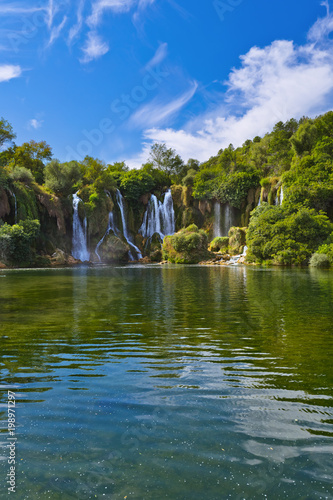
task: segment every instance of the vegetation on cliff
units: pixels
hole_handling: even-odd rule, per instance
[[[333,216],[333,111],[314,119],[305,118],[277,123],[272,132],[245,142],[241,147],[235,148],[230,145],[202,164],[192,159],[185,164],[176,152],[163,144],[154,144],[146,163],[139,170],[131,170],[122,162],[107,165],[99,159],[87,157],[81,162],[73,161],[64,163],[52,158],[52,148],[43,141],[39,142],[32,141],[16,146],[14,132],[7,120],[0,118],[0,222],[2,238],[1,260],[14,263],[33,261],[34,254],[49,255],[58,247],[70,254],[71,248],[72,209],[71,196],[78,191],[88,220],[88,237],[91,245],[96,246],[108,227],[108,213],[114,207],[115,191],[119,189],[125,200],[131,235],[138,245],[141,239],[137,236],[151,192],[158,197],[171,186],[176,215],[176,226],[178,230],[193,224],[204,229],[211,238],[214,217],[213,202],[228,206],[239,214],[239,225],[249,225],[246,244],[249,248],[249,259],[256,262],[269,261],[281,264],[308,264],[312,254],[326,255],[328,262],[332,263],[331,223]],[[4,241],[19,232],[15,225],[22,228],[22,243],[30,249],[21,259]],[[22,223],[39,220],[39,234],[26,240]],[[181,234],[179,244],[188,237],[190,247],[196,240],[201,249],[204,239],[194,230],[191,237]],[[246,241],[236,242],[239,250]],[[219,241],[211,247],[222,249]],[[191,260],[187,253],[182,260]],[[167,245],[172,245],[169,237]]]

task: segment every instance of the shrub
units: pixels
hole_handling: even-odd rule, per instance
[[[229,239],[228,237],[217,237],[213,239],[213,240],[210,244],[210,250],[214,252],[218,252],[224,250],[222,251],[227,252],[228,251]]]
[[[26,220],[12,226],[6,223],[0,227],[0,257],[2,261],[15,264],[26,264],[31,262],[32,256],[32,247],[35,240],[38,235],[40,227],[40,224],[38,220]]]
[[[11,170],[10,177],[15,181],[19,181],[25,184],[31,185],[30,184],[35,181],[34,177],[31,171],[25,167],[15,166],[12,171]]]
[[[309,265],[312,267],[327,268],[331,267],[330,266],[330,260],[329,256],[323,253],[314,253],[311,257]]]
[[[163,258],[171,262],[176,263],[190,264],[197,263],[205,259],[209,258],[211,254],[207,251],[208,239],[206,234],[203,230],[199,230],[196,225],[193,224],[186,228],[182,229],[177,233],[171,236],[165,236],[163,244]]]
[[[231,227],[228,234],[229,234],[229,250],[231,254],[236,255],[240,253],[243,249],[246,243],[246,228],[235,227]]]
[[[323,243],[328,237],[332,230],[332,225],[326,215],[319,213],[312,209],[302,208],[292,212],[288,208],[280,206],[270,206],[264,203],[253,211],[247,234],[247,244],[249,248],[249,253],[255,257],[257,261],[272,260],[280,264],[301,264],[306,262],[317,249],[319,244]]]

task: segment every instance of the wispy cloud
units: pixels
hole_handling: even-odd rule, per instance
[[[0,82],[5,82],[10,80],[21,76],[22,72],[22,70],[20,66],[16,65],[0,65]]]
[[[143,128],[156,126],[165,122],[181,110],[193,97],[198,87],[197,82],[192,82],[190,88],[180,96],[172,101],[164,102],[160,102],[159,98],[155,98],[148,104],[138,109],[131,117],[130,124],[136,126],[143,127]]]
[[[0,6],[0,15],[11,15],[15,16],[21,14],[32,14],[32,13],[45,10],[45,8],[44,7],[36,6],[29,7],[23,6],[20,4],[13,2],[9,3],[2,3]]]
[[[81,30],[83,25],[83,19],[84,21],[83,15],[83,11],[85,3],[85,0],[80,0],[77,12],[77,22],[71,28],[69,32],[68,39],[68,44],[71,45],[74,39],[77,37]]]
[[[321,5],[326,7],[327,11],[326,17],[318,19],[317,21],[310,30],[308,36],[309,40],[315,42],[322,42],[333,30],[333,16],[330,12],[329,5],[328,1],[324,1]]]
[[[38,120],[34,118],[35,119],[31,119],[28,123],[28,127],[30,128],[37,129],[41,127],[43,123],[43,120]]]
[[[87,20],[87,24],[92,28],[94,28],[98,26],[105,11],[110,10],[117,13],[128,12],[132,6],[135,0],[96,0],[92,5],[92,11],[90,15]]]
[[[83,63],[87,63],[104,55],[109,51],[109,47],[108,43],[104,42],[101,38],[95,31],[88,32],[88,37],[85,45],[82,49],[84,56],[79,60]]]
[[[164,43],[160,44],[154,55],[152,59],[147,63],[145,68],[148,69],[152,68],[158,65],[164,60],[167,55],[168,50],[168,46],[167,43]]]
[[[221,148],[227,147],[231,143],[238,147],[247,139],[257,135],[261,136],[271,129],[278,121],[286,121],[292,117],[299,118],[304,115],[315,116],[332,109],[333,85],[333,43],[328,36],[333,30],[330,13],[323,19],[319,19],[309,32],[310,43],[298,47],[291,41],[279,40],[263,48],[254,47],[242,57],[240,67],[232,70],[226,83],[228,88],[227,92],[220,92],[219,103],[212,112],[203,114],[195,120],[187,122],[182,129],[147,127],[144,133],[144,150],[150,142],[165,142],[169,147],[173,147],[185,160],[192,156],[202,161],[206,160]],[[146,117],[149,124],[148,106],[134,115],[138,122]],[[137,161],[131,160],[128,165],[136,165]]]
[[[61,23],[57,26],[52,27],[51,30],[50,37],[47,46],[50,47],[59,37],[64,27],[67,22],[67,16],[64,16]]]

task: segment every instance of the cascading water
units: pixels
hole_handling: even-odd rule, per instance
[[[146,211],[144,217],[143,222],[138,232],[145,238],[150,238],[157,233],[163,241],[164,236],[174,234],[175,230],[175,223],[173,203],[171,191],[170,188],[165,194],[163,203],[158,200],[156,196],[152,194]]]
[[[224,221],[222,235],[223,236],[225,237],[228,236],[229,231],[232,226],[232,217],[231,208],[228,202],[224,206]]]
[[[214,221],[213,234],[214,238],[221,236],[221,206],[219,202],[217,200],[214,204]]]
[[[259,201],[257,206],[259,206],[257,207],[261,206],[262,198],[262,194],[260,191]]]
[[[279,202],[280,200],[280,205],[282,205],[284,199],[284,195],[283,186],[281,186],[280,191],[280,198]]]
[[[15,225],[18,222],[17,217],[17,199],[15,193],[9,190],[8,190],[10,194],[14,199],[15,215]]]
[[[132,242],[130,238],[130,236],[128,232],[125,214],[125,210],[124,205],[123,198],[119,190],[117,190],[116,193],[116,197],[118,205],[120,210],[122,223],[123,233],[123,235],[129,246],[135,251],[137,255],[137,259],[141,259],[142,255],[138,247],[135,246]],[[130,250],[129,253],[130,260],[134,260],[134,256]]]
[[[78,197],[77,192],[73,196],[73,228],[72,251],[72,256],[76,259],[83,261],[89,261],[90,255],[87,246],[87,221],[86,216],[82,225],[79,217],[78,208],[79,203],[83,201]]]

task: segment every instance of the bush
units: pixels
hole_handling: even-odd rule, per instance
[[[206,234],[203,230],[199,230],[196,225],[193,224],[186,228],[182,229],[177,233],[171,236],[165,236],[163,244],[163,258],[171,262],[175,263],[192,264],[197,263],[212,256],[207,249],[208,243],[208,239]]]
[[[246,228],[235,227],[231,227],[228,234],[229,236],[229,250],[232,255],[236,255],[241,253],[243,251],[244,247],[246,244]]]
[[[317,249],[319,244],[326,241],[332,230],[332,225],[326,215],[319,213],[312,209],[304,208],[291,212],[288,208],[280,206],[270,206],[264,203],[253,211],[247,234],[247,244],[249,248],[249,253],[255,257],[257,261],[272,260],[279,264],[302,264],[306,262]]]
[[[217,237],[213,239],[213,240],[210,244],[210,250],[214,252],[219,252],[223,250],[225,252],[227,252],[228,251],[229,239],[228,237]]]
[[[27,264],[31,263],[32,257],[33,244],[39,233],[40,225],[39,220],[26,220],[12,226],[6,223],[0,227],[0,259],[6,263],[21,264]]]
[[[28,169],[24,167],[15,166],[10,174],[10,177],[15,181],[19,181],[25,184],[31,185],[30,184],[35,181],[34,177],[31,171],[31,170]]]
[[[330,267],[330,260],[329,256],[323,253],[314,253],[311,258],[309,264],[311,267],[328,268]]]

